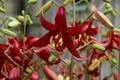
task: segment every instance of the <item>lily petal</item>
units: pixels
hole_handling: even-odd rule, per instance
[[[17,39],[13,37],[9,37],[8,39],[10,44],[12,45],[12,49],[11,47],[10,50],[8,54],[13,56],[11,57],[14,57],[18,52],[19,54],[19,47],[20,49],[19,43]]]
[[[46,28],[46,29],[51,31],[56,29],[54,25],[46,20],[43,15],[42,13],[40,16],[40,21],[44,28]]]
[[[53,34],[53,32],[49,32],[47,33],[43,36],[37,40],[31,43],[33,46],[37,47],[41,47],[45,46],[50,43],[50,39]]]
[[[89,29],[90,26],[91,28],[92,21],[91,20],[87,20],[82,26],[76,27],[71,27],[67,28],[66,32],[70,35],[76,36],[82,33],[83,33]]]
[[[91,28],[91,27],[88,29],[86,33],[89,35],[95,35],[99,33],[100,31],[99,27],[98,26],[97,24],[95,28]]]
[[[51,54],[51,50],[52,51],[50,47],[46,46],[44,47],[37,49],[39,50],[34,50],[36,54],[37,52],[37,55],[41,58],[46,61],[48,61],[49,58]]]
[[[63,36],[63,42],[64,44],[71,53],[72,55],[78,58],[80,58],[80,56],[76,49],[74,44],[71,38],[70,39],[70,35],[69,37],[68,35],[64,33]]]
[[[65,7],[62,6],[60,7],[59,8],[55,18],[55,25],[58,30],[65,30],[67,28],[66,19],[66,12]]]

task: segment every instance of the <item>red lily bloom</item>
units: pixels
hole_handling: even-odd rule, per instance
[[[50,43],[52,42],[55,43],[55,48],[59,51],[63,51],[64,47],[68,47],[67,48],[71,53],[73,55],[78,58],[79,58],[81,57],[78,52],[77,52],[73,42],[72,39],[71,34],[72,36],[77,35],[83,32],[84,32],[84,30],[91,24],[85,24],[82,26],[83,28],[78,27],[80,28],[72,27],[67,27],[66,18],[66,11],[64,7],[63,6],[59,7],[59,8],[55,18],[55,24],[53,24],[49,22],[44,18],[43,14],[40,15],[40,19],[41,23],[44,27],[45,28],[50,31],[47,33],[39,39],[32,43],[33,45],[37,47],[41,47],[45,46]]]
[[[93,38],[95,39],[93,39],[95,43],[96,43],[106,48],[106,50],[112,51],[111,50],[113,49],[120,50],[120,38],[117,34],[117,33],[112,30],[110,30],[110,35],[106,38],[105,39],[101,44],[97,39]]]

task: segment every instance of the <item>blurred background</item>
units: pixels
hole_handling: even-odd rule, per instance
[[[46,31],[42,26],[41,28],[41,24],[38,17],[37,19],[35,16],[35,15],[39,9],[40,9],[42,5],[46,3],[49,0],[38,0],[37,4],[31,5],[28,11],[28,12],[30,15],[34,23],[34,24],[31,25],[27,27],[27,32],[26,30],[27,36],[32,35],[37,36],[35,37],[39,37],[43,35]],[[26,3],[27,0],[5,0],[5,4],[4,2],[5,8],[7,12],[5,15],[5,16],[9,16],[7,15],[14,17],[16,17],[21,14],[21,11],[25,9]],[[86,3],[81,3],[80,5],[76,6],[76,17],[84,18],[85,16],[89,14],[90,10],[89,12],[89,7],[84,4]],[[52,5],[52,9],[51,7],[46,14],[45,12],[45,16],[49,21],[54,23],[54,21],[53,21],[58,8],[55,4],[53,7]],[[102,78],[107,75],[109,75],[111,71],[116,70],[114,69],[115,68],[111,69],[108,63],[106,63],[108,62],[104,63],[102,68],[101,69],[101,76]],[[115,26],[120,27],[120,17],[114,17],[110,15],[107,15],[107,16],[110,20]],[[120,0],[110,0],[112,1],[111,4],[118,12],[119,14],[120,12]],[[93,3],[98,7],[102,5],[103,5],[103,1],[101,0],[89,0],[91,4],[92,3]],[[54,0],[57,2],[62,5],[64,0]],[[68,15],[67,17],[68,21],[69,24],[69,20],[70,22],[72,18],[71,19],[68,17],[72,17],[71,16]],[[104,8],[101,8],[101,11],[104,11]],[[97,37],[100,39],[102,39],[99,36]],[[3,14],[0,14],[0,16],[3,16]],[[80,0],[76,0],[76,2],[78,1]],[[69,6],[68,9],[70,10],[72,9],[69,9]],[[118,55],[118,53],[115,54]]]

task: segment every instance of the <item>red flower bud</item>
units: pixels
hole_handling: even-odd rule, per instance
[[[43,71],[46,76],[49,80],[59,80],[56,74],[46,65],[43,66]]]
[[[33,71],[31,75],[30,80],[38,80],[38,73],[35,71]]]
[[[14,67],[16,68],[13,68],[10,72],[9,78],[7,79],[12,80],[22,80],[20,73],[20,69],[18,67]]]
[[[117,72],[113,72],[114,80],[119,80],[118,73]]]

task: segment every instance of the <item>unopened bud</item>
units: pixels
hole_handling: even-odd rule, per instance
[[[1,29],[0,31],[4,34],[10,36],[16,37],[17,36],[16,33],[13,32],[7,29]]]
[[[0,7],[0,12],[5,13],[6,11],[4,8]]]
[[[116,32],[120,32],[120,29],[118,28],[114,28],[115,33]]]
[[[113,29],[114,26],[113,25],[110,21],[102,12],[98,11],[97,10],[94,14],[98,21],[99,21],[106,27],[110,29]]]
[[[65,6],[69,4],[74,0],[65,0],[63,4],[64,4]]]
[[[33,22],[30,16],[28,14],[27,17],[27,24],[29,25],[33,24]]]
[[[46,76],[49,80],[59,80],[56,74],[46,65],[43,66],[43,71]]]
[[[33,71],[29,80],[38,80],[38,72],[34,71]]]
[[[102,0],[105,2],[110,3],[112,1],[110,0]]]
[[[33,4],[37,3],[37,0],[29,0],[28,3],[29,4]]]
[[[16,21],[18,20],[13,17],[8,17],[8,20],[11,21],[15,21],[16,19]]]
[[[42,6],[40,10],[36,13],[36,17],[37,17],[43,12],[44,13],[52,6],[53,2],[54,1],[49,1],[44,5]]]
[[[106,49],[102,46],[97,44],[93,44],[92,47],[103,51]]]
[[[13,28],[17,27],[17,26],[21,25],[21,23],[15,20],[13,21],[11,21],[8,25],[8,27]]]
[[[110,8],[106,10],[102,13],[106,15],[107,14],[111,13],[113,10],[113,8]]]
[[[115,10],[113,8],[112,5],[108,3],[105,4],[107,5],[105,5],[107,9],[108,9],[112,8],[114,10],[112,10],[111,14],[112,16],[116,16],[117,14]]]
[[[91,71],[92,71],[99,66],[100,62],[98,59],[95,59],[91,62],[93,63],[89,66],[88,70]]]
[[[19,15],[18,17],[17,15],[18,20],[23,23],[24,23],[25,19],[23,16]]]

